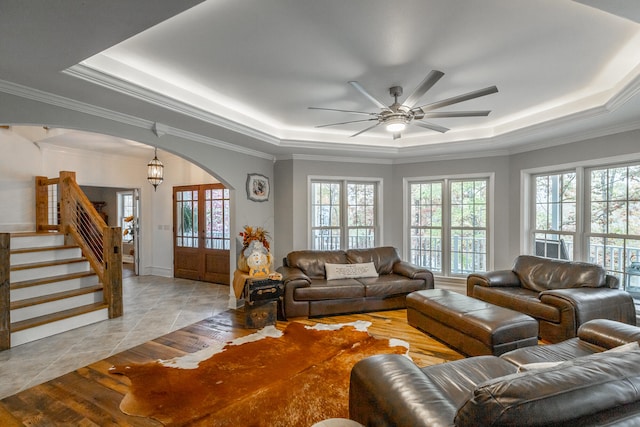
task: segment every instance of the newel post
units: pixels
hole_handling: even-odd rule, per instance
[[[105,274],[103,292],[108,305],[109,318],[119,317],[123,315],[122,273],[122,232],[120,227],[106,227],[104,230],[104,237],[103,256],[105,268]]]
[[[10,326],[10,233],[0,233],[0,350],[10,349],[11,345],[10,339],[11,335]]]
[[[48,222],[48,178],[43,176],[36,176],[35,181],[36,220],[36,232],[42,232],[47,230]]]
[[[70,225],[75,215],[76,206],[71,195],[71,190],[70,181],[75,181],[76,176],[75,172],[61,171],[59,174],[59,184],[61,196],[60,221],[61,229],[65,236],[65,244],[73,244],[73,239],[70,233]]]

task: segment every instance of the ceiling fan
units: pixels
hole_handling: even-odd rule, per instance
[[[370,94],[356,81],[349,81],[350,85],[381,109],[381,112],[369,112],[317,107],[307,107],[310,109],[342,112],[370,116],[368,119],[354,120],[315,126],[319,128],[352,123],[374,121],[376,123],[350,136],[355,137],[380,125],[384,124],[388,131],[393,133],[393,140],[401,138],[401,132],[410,124],[419,126],[442,133],[447,132],[448,128],[421,120],[427,118],[472,117],[489,116],[490,110],[468,111],[432,111],[443,107],[484,96],[498,92],[497,86],[492,86],[421,106],[415,107],[421,97],[445,75],[442,71],[432,70],[403,103],[399,103],[398,99],[403,93],[402,86],[394,86],[389,89],[390,94],[394,99],[394,103],[388,106],[385,105]]]

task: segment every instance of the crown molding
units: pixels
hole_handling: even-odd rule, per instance
[[[121,123],[141,128],[151,128],[153,122],[125,114],[99,107],[79,101],[53,94],[29,87],[6,81],[0,79],[0,91],[5,93],[59,107],[111,120]]]
[[[139,118],[75,100],[6,81],[0,80],[0,91],[9,94],[82,113],[88,114],[117,122],[152,131],[155,122]],[[165,135],[170,135],[176,137],[194,141],[226,150],[270,160],[276,159],[273,155],[224,142],[217,139],[187,131],[167,126],[165,129]]]
[[[394,164],[394,159],[366,158],[351,157],[337,156],[314,155],[298,154],[293,154],[284,158],[280,158],[277,160],[299,160],[318,161],[340,163],[352,163],[371,164],[390,165]]]
[[[158,106],[235,132],[275,145],[279,145],[280,138],[267,133],[231,120],[197,107],[129,82],[83,64],[77,64],[63,71],[63,73],[89,82],[94,84]]]

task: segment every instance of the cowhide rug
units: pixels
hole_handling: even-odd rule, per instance
[[[408,344],[402,341],[372,338],[365,330],[371,323],[359,321],[346,325],[318,325],[312,328],[292,321],[282,332],[271,326],[251,335],[234,340],[224,345],[208,347],[198,352],[169,360],[111,368],[112,373],[126,375],[131,381],[130,389],[121,402],[120,409],[127,414],[154,418],[166,425],[237,426],[309,426],[321,420],[331,418],[348,418],[349,373],[356,362],[371,355],[386,353],[407,354]]]

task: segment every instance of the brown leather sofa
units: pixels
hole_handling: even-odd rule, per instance
[[[515,310],[535,318],[539,324],[539,337],[545,341],[556,343],[575,336],[580,325],[592,319],[601,318],[609,319],[636,325],[636,315],[634,303],[630,294],[618,288],[618,279],[609,274],[600,266],[586,263],[557,260],[524,255],[517,257],[513,269],[495,271],[482,274],[470,274],[467,279],[467,295],[497,305]]]
[[[512,351],[501,356],[479,356],[421,368],[402,355],[380,355],[367,358],[357,363],[351,372],[349,402],[350,418],[366,426],[430,427],[447,426],[568,426],[623,426],[640,425],[640,349],[623,352],[603,352],[610,346],[640,340],[640,328],[615,322],[596,320],[584,325],[580,330],[580,336],[567,343],[528,347]],[[510,361],[509,354],[520,360],[528,353],[534,354],[531,360],[538,362],[553,360],[562,362],[553,366],[519,372],[519,366]]]
[[[397,309],[406,307],[405,295],[417,290],[433,289],[434,283],[433,274],[428,270],[401,260],[396,249],[392,247],[379,247],[368,249],[355,249],[344,251],[317,251],[307,250],[290,252],[277,271],[283,275],[284,290],[283,309],[285,317],[311,317],[345,313]],[[356,277],[332,280],[327,280],[325,264],[359,264],[374,262],[377,277]]]

